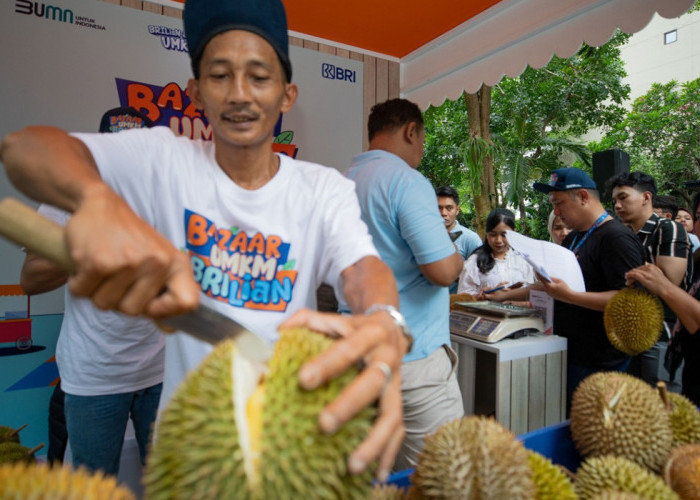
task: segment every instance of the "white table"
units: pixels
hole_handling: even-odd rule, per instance
[[[459,358],[457,377],[462,392],[465,414],[475,414],[494,415],[497,420],[516,434],[520,434],[554,424],[565,420],[566,390],[566,356],[567,342],[565,338],[553,335],[536,334],[515,339],[506,339],[491,344],[452,334],[451,339]]]

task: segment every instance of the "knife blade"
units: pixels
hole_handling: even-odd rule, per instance
[[[237,347],[246,358],[258,362],[266,362],[272,355],[272,346],[265,340],[234,320],[216,310],[200,303],[198,308],[190,312],[156,320],[159,325],[185,332],[198,339],[214,345],[225,339],[233,339]]]
[[[75,266],[71,259],[64,237],[64,229],[53,221],[43,216],[27,205],[14,198],[8,197],[0,200],[0,235],[20,246],[25,247],[32,252],[43,257],[71,273],[75,272]],[[239,323],[218,311],[201,303],[196,310],[160,319],[155,322],[167,330],[178,330],[211,344],[215,344],[226,339],[233,339],[243,356],[253,361],[265,362],[272,354],[271,344]]]

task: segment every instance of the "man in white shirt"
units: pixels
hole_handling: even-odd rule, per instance
[[[286,14],[280,0],[235,1],[203,0],[185,2],[184,23],[194,76],[187,87],[194,106],[205,112],[215,136],[211,144],[177,137],[164,127],[109,134],[75,134],[49,127],[31,127],[8,135],[0,146],[0,156],[11,181],[28,196],[72,213],[65,236],[78,272],[67,283],[74,294],[90,297],[98,307],[157,318],[194,310],[201,301],[235,319],[274,342],[278,326],[304,325],[342,337],[333,347],[303,367],[299,376],[302,387],[312,389],[363,360],[367,366],[352,385],[319,414],[320,429],[332,433],[362,408],[379,400],[379,416],[371,432],[348,459],[349,471],[360,472],[378,458],[378,478],[386,478],[405,433],[402,418],[399,367],[411,339],[401,327],[396,284],[390,269],[378,257],[361,218],[352,183],[332,169],[274,154],[270,146],[279,114],[291,110],[299,91],[291,81]],[[181,333],[166,337],[165,375],[162,406],[186,371],[202,360],[211,347]],[[316,288],[323,282],[332,283],[355,315],[347,317],[313,312]]]

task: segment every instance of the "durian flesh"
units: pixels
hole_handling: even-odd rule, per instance
[[[236,351],[235,344],[229,341],[219,344],[205,361],[186,378],[161,416],[154,445],[149,456],[145,474],[146,495],[151,500],[171,498],[203,499],[332,498],[367,498],[371,489],[372,471],[357,475],[350,474],[346,466],[348,454],[364,439],[371,426],[376,410],[367,408],[333,435],[325,435],[319,430],[318,419],[321,409],[333,400],[356,375],[358,370],[352,370],[313,391],[305,391],[299,387],[298,371],[305,362],[326,349],[332,341],[323,335],[303,329],[281,331],[273,356],[267,366],[251,364]]]

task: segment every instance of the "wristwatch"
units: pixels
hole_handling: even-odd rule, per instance
[[[379,311],[383,311],[387,313],[391,316],[395,323],[401,330],[408,343],[407,353],[409,353],[413,346],[414,340],[407,322],[402,313],[392,305],[384,304],[374,304],[365,310],[365,315],[369,315]]]

